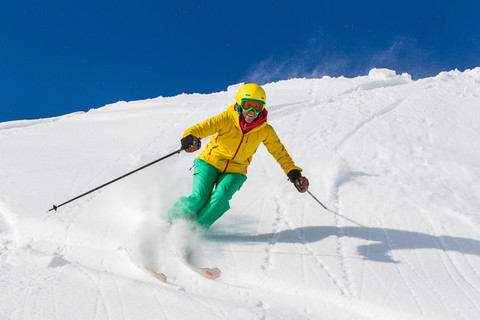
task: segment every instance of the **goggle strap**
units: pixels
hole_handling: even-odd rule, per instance
[[[245,98],[243,99],[242,100],[242,104],[243,106],[243,102],[246,101],[258,102],[258,103],[262,104],[263,107],[265,103],[263,102],[265,101],[254,99],[249,98]]]

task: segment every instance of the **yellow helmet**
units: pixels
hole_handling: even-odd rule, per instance
[[[262,103],[264,106],[266,103],[266,96],[265,92],[263,88],[256,84],[249,83],[242,86],[238,91],[235,99],[237,104],[241,105],[244,100],[254,101]]]

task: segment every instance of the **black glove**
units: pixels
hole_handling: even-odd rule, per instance
[[[288,177],[291,182],[295,182],[296,180],[302,176],[300,171],[296,169],[294,169],[287,173],[287,175]]]
[[[292,169],[287,175],[289,179],[300,193],[303,193],[307,191],[309,184],[308,179],[302,176],[300,171],[296,169]]]
[[[182,149],[189,153],[196,151],[201,148],[201,143],[200,139],[197,138],[192,135],[189,135],[181,139],[181,145]]]

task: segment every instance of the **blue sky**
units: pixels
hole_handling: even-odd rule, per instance
[[[296,77],[348,76],[366,75],[372,67],[393,68],[398,73],[408,72],[415,79],[431,76],[454,69],[463,70],[480,66],[480,0],[435,1],[412,0],[394,1],[343,1],[272,1],[217,1],[67,0],[15,0],[0,3],[0,121],[51,117],[78,111],[85,111],[122,100],[127,101],[189,93],[208,93],[226,90],[227,86],[241,82],[255,82],[261,84]]]

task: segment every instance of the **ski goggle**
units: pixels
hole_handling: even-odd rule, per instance
[[[252,110],[256,113],[258,113],[262,112],[264,108],[264,104],[256,101],[248,100],[244,99],[242,102],[241,107],[243,110],[247,112]]]

